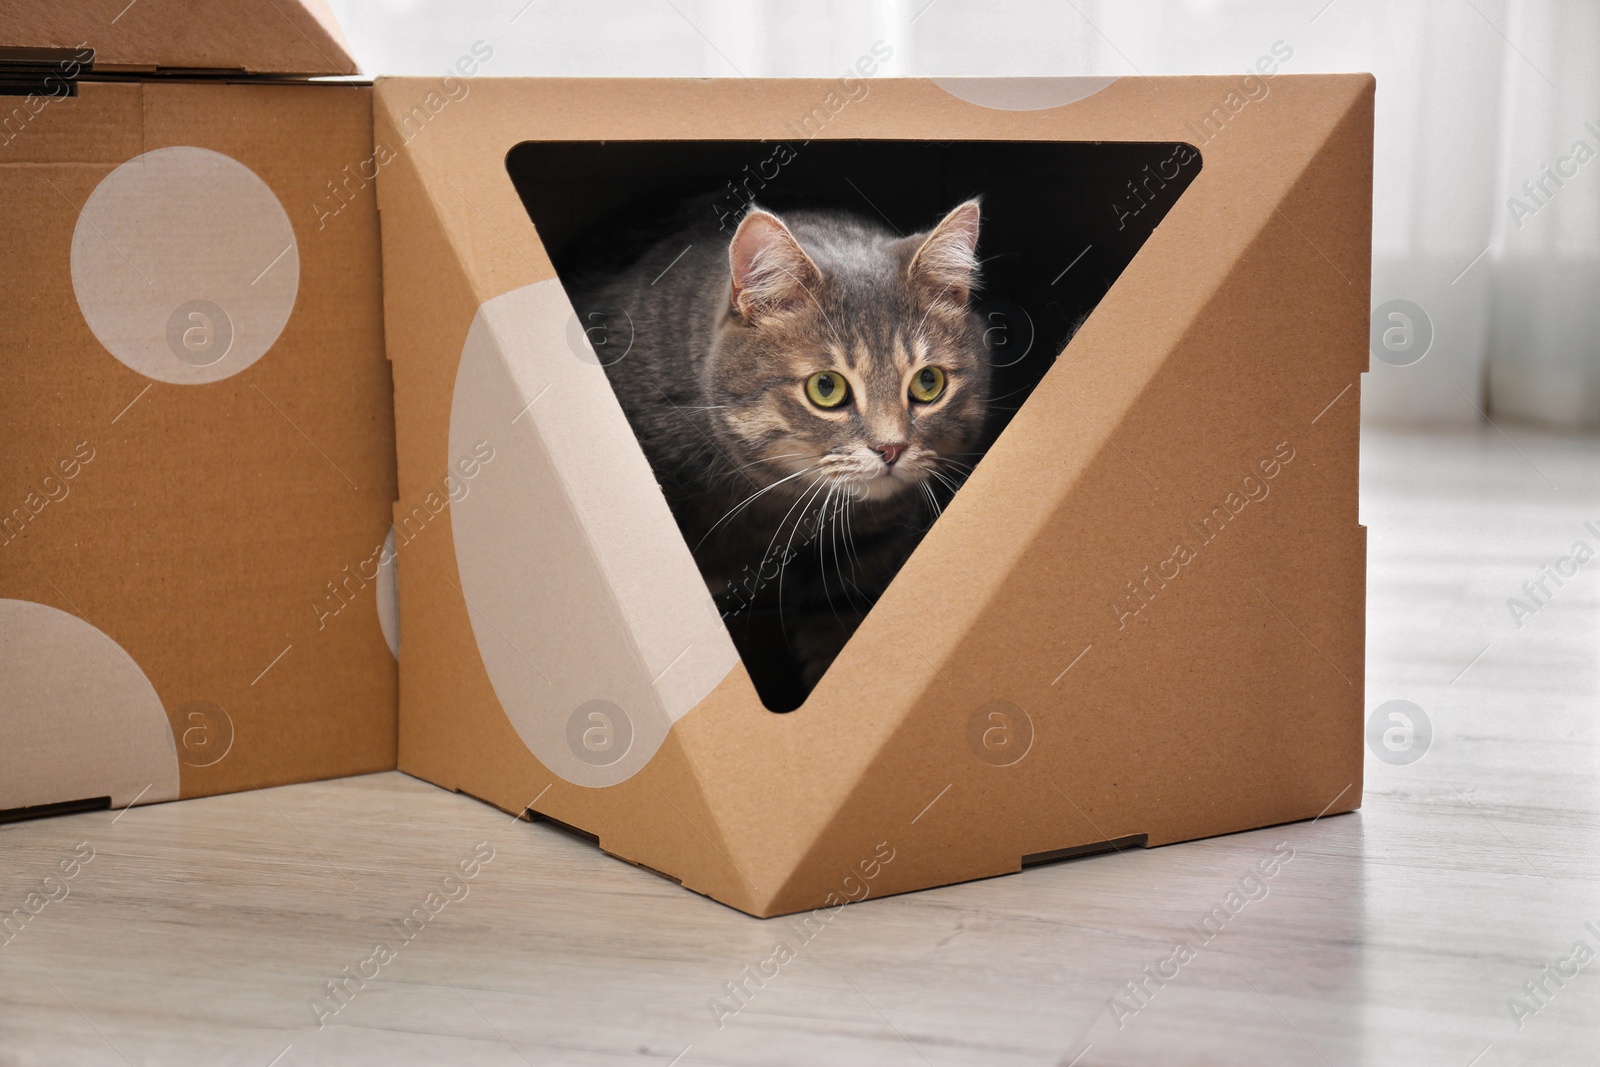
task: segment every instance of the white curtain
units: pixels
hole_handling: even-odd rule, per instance
[[[1572,426],[1600,424],[1600,157],[1600,74],[1600,0],[954,0],[818,0],[810,3],[740,0],[492,0],[331,0],[368,72],[438,74],[478,39],[495,47],[484,75],[826,76],[840,74],[879,39],[895,50],[882,76],[1232,73],[1245,70],[1279,41],[1294,51],[1285,73],[1366,70],[1378,75],[1373,307],[1398,298],[1420,306],[1433,325],[1433,345],[1421,362],[1397,367],[1374,360],[1363,390],[1366,415],[1382,421],[1431,422],[1515,418]]]
[[[1600,4],[1544,2],[1514,3],[1505,33],[1517,46],[1517,54],[1507,57],[1500,122],[1501,151],[1495,218],[1495,282],[1488,382],[1493,412],[1569,426],[1600,423]]]

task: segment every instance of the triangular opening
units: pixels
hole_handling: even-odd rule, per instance
[[[592,345],[614,387],[630,376],[619,395],[637,434],[645,418],[659,421],[640,438],[762,702],[773,712],[796,709],[963,480],[1192,180],[1202,167],[1198,150],[1181,142],[857,141],[727,141],[525,142],[507,154],[508,173],[575,308],[574,343]],[[928,233],[958,204],[980,197],[981,286],[971,297],[987,380],[982,426],[958,454],[924,461],[924,478],[909,477],[887,505],[859,499],[844,510],[816,473],[797,474],[771,451],[743,453],[708,422],[720,382],[649,381],[677,363],[661,356],[667,334],[705,336],[704,293],[726,303],[730,292],[729,243],[752,202],[787,222],[800,245],[822,240],[820,226],[847,218],[890,239]],[[739,413],[781,441],[810,383],[774,373],[767,384],[739,382]],[[918,333],[863,298],[863,333],[897,337]],[[812,494],[790,497],[782,485],[762,495],[783,505],[767,510],[763,500],[739,504],[783,476]],[[749,404],[760,388],[785,391],[781,404],[757,410]],[[845,225],[830,255],[840,265],[850,257]],[[899,369],[913,375],[926,360],[902,351]],[[736,508],[732,522],[707,517]],[[907,412],[925,410],[907,398]]]

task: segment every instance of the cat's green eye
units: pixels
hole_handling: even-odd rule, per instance
[[[821,408],[836,408],[848,400],[849,390],[846,380],[836,372],[819,372],[811,376],[806,383],[806,394],[812,402]]]
[[[936,400],[944,391],[946,384],[946,376],[941,368],[929,366],[923,368],[913,376],[909,389],[910,396],[916,401],[927,403]]]

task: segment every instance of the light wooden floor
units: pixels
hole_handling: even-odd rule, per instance
[[[0,947],[0,1064],[618,1064],[1030,1065],[1275,1064],[1475,1067],[1600,1063],[1600,958],[1560,986],[1543,969],[1600,950],[1599,558],[1516,628],[1505,601],[1580,538],[1599,548],[1600,443],[1510,428],[1440,437],[1370,432],[1366,441],[1364,519],[1371,529],[1368,709],[1401,697],[1422,706],[1435,729],[1430,751],[1408,767],[1369,760],[1365,808],[1353,815],[1134,854],[1088,858],[977,883],[851,906],[803,946],[784,921],[757,922],[607,857],[546,825],[518,823],[479,803],[394,774],[10,826],[0,831],[0,910],[9,911],[81,846],[94,856],[22,932]],[[1295,855],[1218,935],[1118,1025],[1107,1004],[1283,842]],[[360,968],[378,941],[399,942],[388,924],[421,905],[485,841],[494,859],[319,1030],[309,1004],[344,967]],[[798,955],[718,1029],[707,1002],[784,939]],[[1517,1022],[1507,1004],[1515,996],[1537,1011]],[[1550,993],[1528,998],[1523,983],[1543,980]]]

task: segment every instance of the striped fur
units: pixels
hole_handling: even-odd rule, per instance
[[[930,232],[901,237],[874,221],[837,211],[797,211],[782,218],[753,207],[730,242],[711,217],[656,244],[630,267],[573,294],[585,322],[631,323],[630,348],[605,370],[736,640],[742,612],[776,610],[807,685],[814,684],[911,551],[973,463],[988,409],[989,369],[980,322],[967,303],[977,280],[978,205],[968,201]],[[833,372],[849,383],[851,401],[828,410],[807,399],[806,381],[817,372]],[[932,403],[913,402],[908,391],[913,375],[929,365],[945,371],[945,391]],[[883,446],[902,447],[891,465]]]

